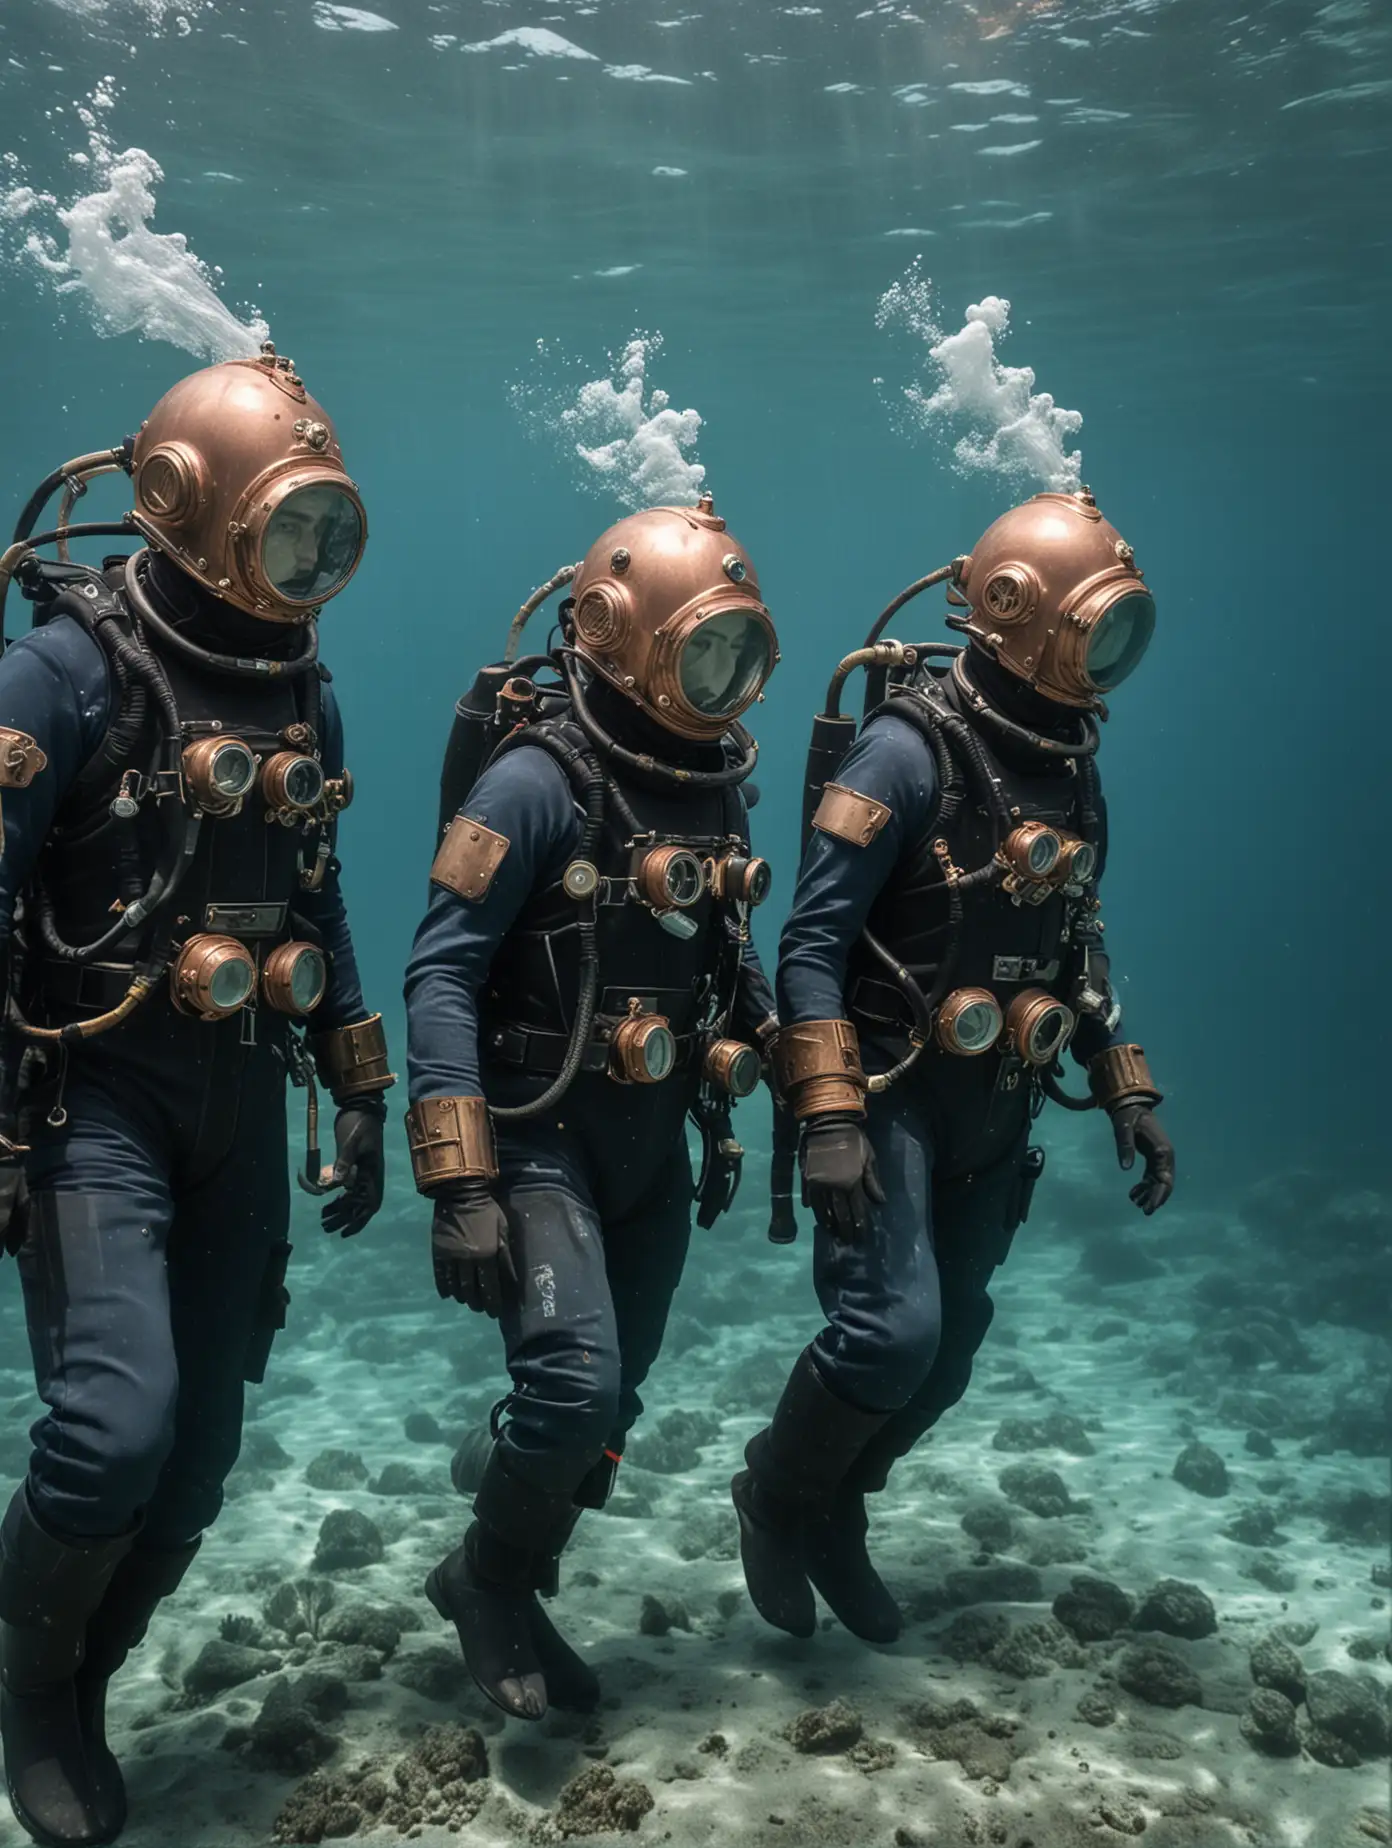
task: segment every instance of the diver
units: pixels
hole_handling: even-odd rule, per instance
[[[688,1246],[692,1208],[706,1227],[731,1203],[743,1152],[732,1133],[731,1104],[758,1086],[775,1023],[773,995],[750,942],[750,910],[767,896],[771,871],[751,853],[745,785],[757,750],[738,718],[759,697],[779,655],[752,565],[705,495],[695,508],[659,507],[627,517],[601,535],[578,568],[564,567],[517,614],[504,663],[485,669],[459,706],[442,780],[442,835],[407,977],[410,1147],[417,1187],[433,1201],[432,1250],[437,1292],[499,1319],[512,1384],[480,1445],[460,1449],[453,1476],[461,1493],[476,1488],[473,1525],[426,1581],[430,1602],[455,1625],[466,1662],[480,1689],[506,1713],[536,1720],[552,1705],[589,1711],[600,1698],[594,1671],[559,1635],[536,1596],[556,1592],[558,1560],[583,1509],[604,1505],[659,1347]],[[512,660],[526,616],[572,576],[555,652]],[[695,1184],[684,1131],[689,1114],[700,1128],[705,1159]]]
[[[12,582],[33,602],[35,627],[0,657],[0,935],[6,995],[0,1146],[6,1248],[18,1256],[38,1391],[48,1410],[32,1429],[32,1463],[0,1526],[0,1722],[9,1795],[20,1824],[44,1844],[109,1843],[126,1819],[124,1780],[104,1735],[106,1686],[187,1570],[218,1511],[240,1443],[245,1381],[260,1381],[288,1299],[287,1077],[306,1087],[311,1123],[304,1186],[328,1194],[323,1226],[348,1238],[381,1206],[387,1061],[381,1019],[364,1005],[334,854],[339,814],[352,797],[339,713],[317,654],[317,614],[353,577],[366,539],[365,516],[328,417],[269,341],[258,358],[215,365],[175,384],[127,443],[75,459],[39,484],[0,563],[0,603]],[[115,523],[71,523],[72,506],[93,476],[123,470],[134,479],[134,511]],[[68,542],[105,533],[144,542],[94,568],[71,560]],[[337,1103],[333,1167],[319,1165],[315,1071]],[[61,486],[57,528],[35,535],[36,518]]]
[[[799,1123],[803,1199],[816,1216],[814,1278],[826,1325],[796,1361],[770,1424],[751,1439],[732,1485],[749,1594],[768,1623],[804,1638],[815,1630],[815,1589],[850,1631],[874,1643],[896,1639],[901,1615],[868,1557],[865,1494],[884,1489],[892,1467],[962,1395],[994,1311],[987,1287],[1025,1216],[1045,1157],[1030,1128],[1045,1098],[1108,1113],[1122,1169],[1145,1162],[1130,1198],[1148,1216],[1171,1196],[1175,1155],[1154,1111],[1161,1100],[1140,1047],[1123,1039],[1098,898],[1107,850],[1106,815],[1095,761],[1104,697],[1136,668],[1151,639],[1155,607],[1127,544],[1083,491],[1040,494],[996,520],[975,549],[896,596],[858,651],[839,664],[809,751],[801,874],[780,946],[775,1076]],[[913,596],[942,581],[965,645],[879,641],[889,618]],[[841,686],[856,666],[868,672],[864,727],[840,712]],[[1067,1092],[1057,1063],[1066,1048],[1086,1070],[1089,1095]]]

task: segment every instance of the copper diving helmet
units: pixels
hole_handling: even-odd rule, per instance
[[[779,658],[776,634],[748,555],[728,533],[708,494],[693,508],[661,506],[630,515],[607,530],[590,549],[575,575],[569,622],[575,650],[592,670],[623,692],[660,725],[680,737],[696,741],[717,741],[759,695]]]
[[[132,467],[136,499],[133,522],[178,568],[215,596],[260,619],[285,623],[301,623],[346,586],[357,567],[366,539],[366,518],[356,485],[347,476],[334,426],[285,358],[267,340],[258,358],[220,363],[190,375],[171,388],[156,405],[135,439]]]
[[[957,563],[953,601],[964,602],[971,613],[955,625],[1007,671],[1059,705],[1091,710],[1133,671],[1148,647],[1155,623],[1155,606],[1129,545],[1100,512],[1089,489],[1075,493],[1041,492],[1003,515],[990,526],[970,555]]]

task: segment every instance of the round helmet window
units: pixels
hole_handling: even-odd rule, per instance
[[[355,501],[344,491],[328,482],[295,489],[277,506],[268,519],[262,541],[262,567],[268,581],[281,596],[295,602],[320,603],[341,590],[355,570],[363,535],[362,515]]]
[[[773,648],[766,624],[744,610],[726,610],[708,617],[695,628],[682,649],[679,670],[682,695],[695,710],[710,718],[732,717],[747,707],[771,672]]]
[[[1130,592],[1120,598],[1105,611],[1092,630],[1088,643],[1086,672],[1093,685],[1104,691],[1114,688],[1131,674],[1146,651],[1153,633],[1156,612],[1153,599],[1146,592]]]

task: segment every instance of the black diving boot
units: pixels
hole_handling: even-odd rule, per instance
[[[118,1819],[117,1830],[124,1826],[126,1814],[125,1788],[119,1765],[106,1740],[105,1718],[108,1683],[144,1638],[157,1605],[177,1589],[202,1542],[198,1540],[178,1549],[156,1549],[135,1545],[119,1562],[101,1602],[87,1624],[84,1659],[74,1679],[79,1723],[87,1745],[93,1777],[104,1813]]]
[[[481,1691],[507,1714],[532,1720],[543,1718],[548,1706],[548,1688],[533,1632],[536,1587],[549,1581],[556,1559],[574,1523],[576,1511],[572,1495],[539,1489],[507,1471],[496,1446],[486,1466],[474,1505],[475,1519],[460,1545],[427,1577],[425,1592],[436,1611],[454,1623],[465,1662]]]
[[[535,1591],[549,1598],[557,1591],[556,1563],[552,1560],[549,1582],[534,1589],[529,1612],[530,1637],[546,1684],[547,1704],[564,1710],[588,1713],[597,1708],[601,1691],[597,1676],[556,1629]],[[451,1480],[461,1495],[474,1494],[480,1486],[496,1441],[490,1426],[482,1426],[465,1436],[451,1460]],[[563,1550],[584,1507],[601,1505],[593,1500],[576,1500],[564,1533],[558,1536],[557,1554]],[[585,1485],[575,1495],[580,1498]]]
[[[765,1621],[797,1637],[811,1637],[816,1623],[814,1584],[837,1616],[860,1636],[873,1627],[869,1640],[880,1640],[885,1621],[884,1607],[869,1593],[856,1566],[853,1524],[844,1526],[834,1514],[838,1489],[860,1452],[890,1416],[853,1407],[825,1386],[808,1349],[795,1364],[769,1426],[749,1440],[745,1454],[748,1468],[735,1476],[730,1487],[740,1523],[741,1558],[751,1599]],[[862,1528],[859,1553],[869,1569]],[[875,1577],[884,1600],[889,1595]]]
[[[124,1793],[112,1787],[82,1723],[75,1679],[83,1661],[86,1627],[136,1534],[97,1539],[63,1538],[49,1532],[37,1520],[23,1485],[13,1498],[0,1529],[0,1721],[8,1794],[18,1822],[44,1848],[89,1848],[114,1841],[125,1821]]]

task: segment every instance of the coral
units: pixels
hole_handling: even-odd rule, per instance
[[[367,1517],[353,1509],[336,1509],[326,1515],[321,1525],[313,1561],[315,1569],[321,1571],[348,1570],[380,1562],[386,1552],[379,1528]]]
[[[1217,1632],[1217,1620],[1212,1602],[1198,1586],[1167,1578],[1159,1582],[1146,1593],[1133,1619],[1135,1630],[1151,1630],[1189,1639],[1198,1639]]]
[[[844,1751],[860,1742],[863,1736],[863,1722],[860,1714],[845,1701],[838,1699],[823,1708],[809,1708],[799,1713],[786,1730],[788,1740],[798,1752],[806,1754],[824,1754]]]
[[[1146,1644],[1130,1648],[1122,1655],[1117,1667],[1117,1680],[1125,1690],[1152,1705],[1174,1708],[1187,1704],[1202,1705],[1201,1685],[1197,1676],[1184,1659],[1171,1649],[1159,1644]]]
[[[1082,1643],[1106,1640],[1130,1624],[1133,1608],[1132,1600],[1122,1589],[1109,1581],[1088,1575],[1077,1575],[1072,1578],[1070,1591],[1057,1594],[1052,1605],[1053,1614]]]
[[[1218,1453],[1203,1443],[1196,1441],[1188,1444],[1178,1457],[1172,1471],[1173,1479],[1193,1492],[1209,1498],[1221,1498],[1229,1493],[1229,1479],[1225,1463]]]
[[[369,1473],[360,1456],[352,1451],[330,1448],[322,1451],[309,1463],[304,1472],[306,1482],[312,1488],[333,1492],[355,1489],[367,1481]]]
[[[1027,1461],[1006,1467],[997,1478],[1000,1490],[1009,1501],[1045,1518],[1067,1514],[1074,1507],[1067,1488],[1057,1471]]]

